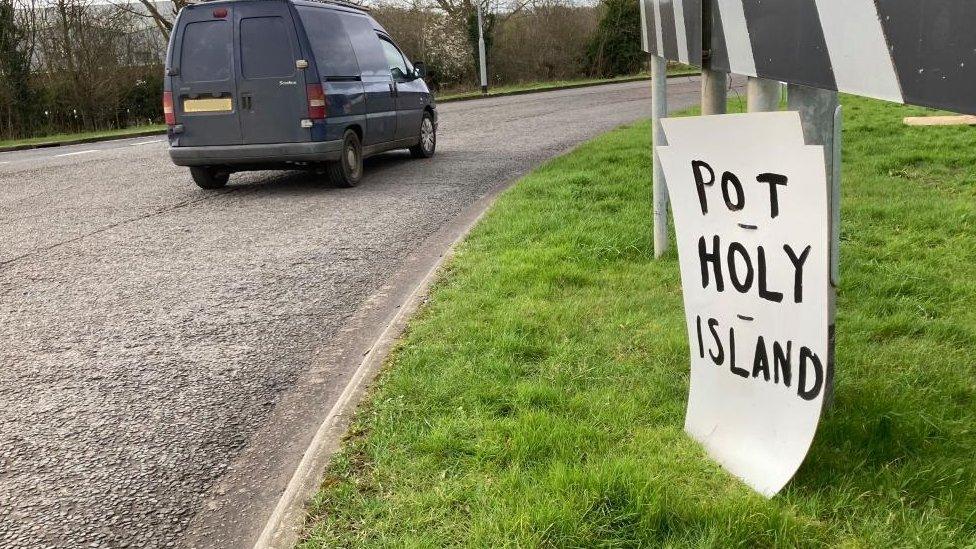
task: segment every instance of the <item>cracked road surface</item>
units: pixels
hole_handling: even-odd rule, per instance
[[[368,160],[364,182],[354,190],[328,187],[320,177],[299,172],[261,172],[233,175],[229,187],[215,192],[196,189],[186,170],[170,164],[161,136],[0,154],[0,547],[246,546],[253,541],[322,418],[349,375],[339,356],[361,354],[369,343],[342,337],[351,323],[362,323],[364,339],[373,320],[396,308],[397,289],[390,284],[404,269],[423,270],[423,260],[406,267],[411,254],[447,243],[430,240],[467,208],[546,159],[610,128],[650,116],[648,81],[441,105],[438,154],[430,161],[412,160],[403,152]],[[671,80],[671,107],[682,108],[698,102],[697,79]]]

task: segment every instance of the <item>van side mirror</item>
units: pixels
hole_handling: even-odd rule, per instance
[[[420,61],[416,61],[413,63],[414,67],[414,73],[417,78],[426,78],[426,66],[424,62]]]

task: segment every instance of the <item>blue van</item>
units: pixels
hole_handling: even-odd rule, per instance
[[[437,105],[423,79],[423,63],[410,63],[383,27],[359,7],[339,1],[293,0],[222,0],[188,5],[179,12],[168,46],[163,100],[171,158],[175,164],[189,167],[194,181],[205,190],[223,187],[232,172],[271,169],[324,169],[336,185],[353,187],[362,179],[364,157],[394,149],[409,149],[415,158],[430,158],[436,150]]]

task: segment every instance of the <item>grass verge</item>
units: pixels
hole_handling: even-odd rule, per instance
[[[676,255],[653,261],[650,237],[650,131],[646,123],[616,130],[542,166],[505,193],[460,248],[389,363],[312,502],[303,547],[362,546],[569,547],[738,546],[955,547],[976,545],[976,369],[973,358],[976,344],[976,133],[964,127],[904,128],[900,118],[923,110],[846,97],[841,286],[839,297],[836,403],[823,419],[814,447],[794,481],[772,501],[759,497],[711,463],[682,430],[689,369]]]
[[[71,133],[58,134],[40,137],[10,140],[0,140],[0,149],[24,146],[39,146],[61,144],[82,143],[88,141],[112,138],[119,138],[157,131],[161,132],[166,130],[166,125],[144,125],[120,129],[91,132]]]
[[[649,78],[647,73],[639,75],[624,76],[606,79],[585,79],[550,81],[531,82],[493,87],[489,90],[488,97],[509,95],[560,88],[577,87],[632,81]],[[436,96],[436,101],[445,102],[483,97],[479,89],[460,92],[449,92],[445,94]],[[688,66],[679,66],[668,69],[668,76],[690,76],[700,74],[700,69]]]

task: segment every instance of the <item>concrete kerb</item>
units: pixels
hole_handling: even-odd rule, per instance
[[[487,212],[500,194],[516,182],[520,176],[499,184],[466,209],[459,217],[449,243],[400,305],[394,315],[366,352],[359,366],[347,383],[338,399],[322,422],[269,517],[253,548],[260,549],[294,547],[301,535],[308,501],[313,496],[332,457],[339,449],[358,408],[373,380],[377,377],[399,338],[427,298],[432,285],[437,281],[443,267],[453,256],[455,250]]]
[[[494,93],[490,92],[486,95],[474,94],[455,97],[450,97],[436,100],[438,104],[445,103],[502,97],[581,88],[608,85],[628,83],[642,81],[648,81],[652,78],[648,75],[636,76],[611,80],[582,82],[556,86],[535,88]],[[670,79],[673,78],[699,76],[700,72],[694,71],[685,73],[671,74],[666,77]]]
[[[438,104],[529,94],[606,85],[618,84],[650,80],[650,76],[643,75],[607,81],[595,81],[520,90],[515,90],[484,95],[467,95],[456,97],[449,97],[437,100]],[[0,153],[83,144],[161,135],[166,134],[166,130],[147,130],[120,135],[110,135],[27,144],[0,146]],[[696,76],[697,72],[668,75],[669,78]]]

